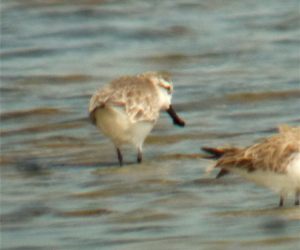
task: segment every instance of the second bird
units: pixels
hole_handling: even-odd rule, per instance
[[[172,119],[174,124],[180,126],[184,126],[185,122],[180,118],[177,115],[171,104],[171,99],[173,91],[173,87],[172,83],[168,77],[155,72],[150,72],[132,76],[125,76],[118,78],[94,93],[90,100],[89,109],[89,113],[91,121],[95,125],[101,130],[103,134],[110,138],[115,146],[119,162],[122,167],[123,159],[121,151],[122,146],[128,144],[134,146],[137,151],[137,162],[142,162],[142,148],[145,139],[152,129],[158,119],[161,110],[167,111]]]

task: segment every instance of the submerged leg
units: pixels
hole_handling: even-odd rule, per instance
[[[138,148],[137,157],[137,162],[140,163],[142,162],[142,148],[140,147]]]
[[[179,117],[173,108],[171,104],[169,107],[169,109],[167,109],[167,113],[169,114],[173,121],[173,124],[177,125],[182,127],[185,126],[185,122]]]
[[[295,206],[299,206],[300,204],[300,200],[299,202],[300,198],[300,190],[298,190],[296,191],[295,200]]]
[[[282,207],[284,203],[284,196],[282,195],[280,196],[279,207]]]
[[[123,164],[123,157],[121,152],[119,148],[117,146],[116,148],[118,159],[120,166],[124,165]]]

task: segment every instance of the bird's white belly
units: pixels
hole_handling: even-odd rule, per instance
[[[293,157],[293,158],[289,164],[287,170],[291,180],[297,188],[299,191],[300,189],[300,153],[296,153]]]
[[[98,108],[95,114],[97,127],[101,130],[103,134],[110,138],[116,146],[120,146],[124,144],[130,144],[136,147],[141,147],[146,137],[150,132],[154,126],[154,122],[140,122],[132,123],[124,109],[120,107],[110,107],[106,106],[105,108]]]
[[[256,170],[252,172],[248,172],[244,170],[240,169],[232,169],[232,173],[233,172],[243,177],[248,180],[253,182],[257,184],[268,188],[272,190],[277,193],[290,194],[288,193],[294,194],[296,190],[300,190],[300,154],[297,155],[290,163],[287,169],[287,173],[283,174],[276,173],[271,171]]]

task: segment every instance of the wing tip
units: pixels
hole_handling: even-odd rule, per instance
[[[208,153],[202,157],[204,158],[207,159],[218,159],[224,155],[225,151],[222,149],[215,148],[211,147],[202,147],[201,150],[205,152],[206,153]]]

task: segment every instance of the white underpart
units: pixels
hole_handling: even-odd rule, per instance
[[[297,153],[293,155],[293,159],[292,160],[288,166],[288,175],[290,176],[291,182],[295,185],[296,189],[300,191],[300,153]]]
[[[128,115],[123,107],[106,105],[104,108],[100,108],[96,109],[95,114],[96,124],[98,128],[102,131],[102,133],[108,137],[112,140],[116,147],[120,147],[125,144],[133,145],[136,148],[141,150],[145,139],[152,129],[158,117],[154,120],[148,121],[138,121],[130,120]],[[161,110],[165,110],[168,109],[171,103],[171,95],[166,88],[165,88],[156,84],[157,92],[152,94],[159,94],[159,102],[158,104]],[[163,85],[167,87],[172,85],[168,82],[162,79],[158,80],[163,83]]]
[[[285,196],[291,194],[295,194],[297,190],[300,190],[300,153],[298,153],[293,155],[291,160],[287,168],[287,174],[281,174],[269,171],[256,170],[252,172],[248,172],[242,169],[231,169],[231,171],[242,176],[244,178],[257,184],[268,188],[281,195]]]
[[[100,108],[96,110],[95,114],[97,126],[103,133],[105,135],[109,137],[118,148],[125,144],[129,144],[134,146],[134,147],[142,149],[143,142],[152,129],[155,123],[153,122],[138,122],[132,123],[124,109],[125,108],[119,107],[111,106],[107,106],[104,108]]]

